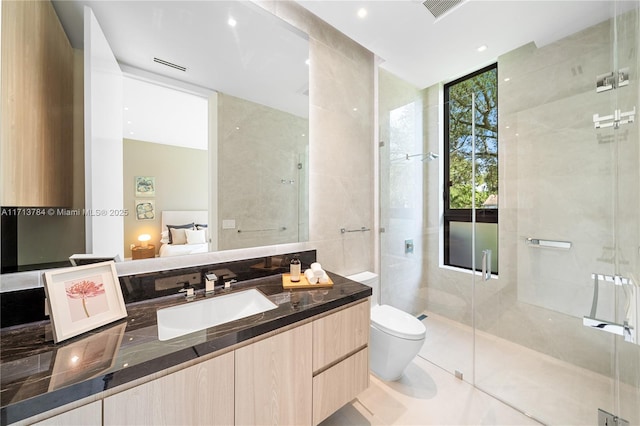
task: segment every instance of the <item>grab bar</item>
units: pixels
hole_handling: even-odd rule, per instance
[[[342,234],[346,233],[357,232],[361,232],[370,231],[370,229],[365,227],[361,227],[360,229],[354,229],[348,230],[344,228],[341,228],[340,231]]]
[[[550,248],[569,249],[571,248],[572,244],[571,242],[565,241],[547,240],[534,238],[530,238],[530,237],[525,240],[528,245],[538,247]]]
[[[237,231],[238,233],[247,232],[254,232],[273,231],[283,231],[287,229],[286,227],[283,227],[279,228],[274,228],[258,229],[254,229],[244,230],[238,229]]]

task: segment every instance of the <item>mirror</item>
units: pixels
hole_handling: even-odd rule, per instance
[[[123,185],[124,200],[122,208],[129,214],[124,218],[124,258],[131,258],[130,244],[141,244],[136,240],[140,234],[149,234],[157,252],[160,245],[162,210],[208,210],[211,220],[208,233],[213,239],[209,249],[220,250],[306,241],[308,237],[308,65],[308,42],[305,35],[254,4],[235,1],[84,1],[53,0],[54,7],[73,47],[83,50],[83,6],[91,7],[125,75],[138,83],[152,84],[206,101],[208,108],[208,144],[206,148],[180,148],[155,140],[141,140],[127,133],[127,121],[123,125],[124,168]],[[36,269],[68,265],[67,256],[82,252],[84,245],[84,216],[69,217],[19,224],[17,256]],[[135,178],[154,178],[155,196],[147,197],[135,192]],[[179,199],[196,190],[192,176],[185,179],[185,170],[199,170],[197,197],[199,203],[189,204]],[[134,212],[142,203],[155,209],[152,218],[137,219]],[[168,124],[180,128],[179,135],[184,133],[185,121],[156,118],[151,125]],[[194,163],[175,154],[175,149],[196,149]],[[159,154],[151,154],[150,147],[172,151],[161,161],[152,162]],[[143,168],[142,159],[148,160],[155,167]],[[44,240],[51,242],[51,248],[41,247]]]

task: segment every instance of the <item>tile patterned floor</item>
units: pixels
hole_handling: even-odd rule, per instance
[[[324,421],[321,426],[383,425],[540,425],[539,421],[554,425],[596,425],[598,407],[614,413],[614,385],[611,379],[491,335],[478,333],[476,340],[476,388],[467,382],[472,380],[472,337],[471,328],[429,313],[424,321],[428,330],[427,338],[421,352],[408,367],[400,381],[384,382],[372,375],[370,387],[349,404]],[[617,390],[621,396],[623,415],[633,425],[640,425],[640,389],[622,383]],[[457,379],[454,375],[455,370],[464,371],[465,381]],[[505,403],[491,396],[483,390],[501,398]],[[512,406],[529,413],[532,417],[523,414]]]
[[[370,387],[349,404],[321,423],[322,426],[377,425],[540,425],[538,423],[454,376],[420,357],[416,357],[408,367],[402,379],[396,382],[384,382],[371,375]]]

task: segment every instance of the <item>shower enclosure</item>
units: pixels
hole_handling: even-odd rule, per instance
[[[427,340],[420,355],[517,409],[546,424],[640,424],[640,139],[637,114],[640,105],[639,62],[639,2],[610,2],[610,18],[545,46],[525,45],[498,58],[498,147],[497,246],[491,249],[493,274],[480,272],[491,238],[483,238],[486,223],[476,217],[486,200],[475,200],[472,221],[461,226],[473,245],[464,246],[476,274],[445,258],[443,213],[447,200],[443,200],[446,157],[451,155],[451,145],[443,146],[445,109],[481,107],[477,94],[470,93],[466,105],[459,97],[445,104],[442,86],[417,89],[380,70],[380,132],[383,143],[380,149],[381,255],[381,301],[413,313],[426,314]],[[468,135],[474,144],[480,140],[474,129],[480,113],[475,111]],[[471,166],[480,169],[484,166],[475,154]],[[440,153],[438,160],[414,154]],[[476,181],[472,195],[483,191]],[[451,244],[462,248],[459,239]]]

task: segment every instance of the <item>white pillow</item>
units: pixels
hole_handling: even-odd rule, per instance
[[[193,230],[185,229],[187,244],[201,244],[206,243],[206,239],[205,230]]]
[[[169,243],[169,231],[162,231],[161,234],[161,238],[160,243],[165,244]]]
[[[182,245],[187,244],[186,231],[188,231],[188,229],[180,228],[171,228],[170,227],[172,244],[175,245]]]

